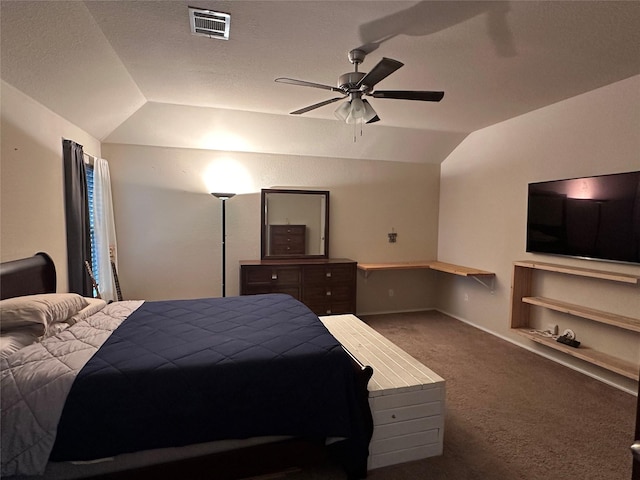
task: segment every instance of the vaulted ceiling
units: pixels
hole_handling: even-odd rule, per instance
[[[102,141],[195,148],[439,163],[471,132],[640,73],[640,1],[469,2],[465,1],[197,1],[1,1],[1,78]],[[274,83],[276,77],[289,77],[332,86],[341,74],[354,70],[347,57],[349,50],[363,46],[370,52],[358,70],[368,72],[383,56],[404,62],[404,66],[376,86],[385,90],[444,90],[446,95],[440,103],[369,98],[382,121],[362,129],[339,122],[333,115],[337,102],[294,117],[289,112],[336,96],[327,90]],[[232,14],[229,41],[190,34],[188,5]]]

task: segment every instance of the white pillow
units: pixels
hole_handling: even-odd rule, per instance
[[[28,327],[35,327],[43,336],[48,330],[50,325],[67,320],[88,305],[86,298],[74,293],[48,294],[32,295],[7,299],[0,301],[0,331],[5,332]]]
[[[84,297],[87,302],[87,306],[71,317],[67,321],[68,325],[73,325],[78,322],[85,319],[91,315],[98,312],[107,305],[106,301],[101,299],[96,298]]]

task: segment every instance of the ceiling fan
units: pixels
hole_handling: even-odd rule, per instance
[[[276,82],[323,89],[339,93],[341,96],[317,103],[292,112],[291,115],[299,115],[338,101],[349,98],[335,110],[335,117],[349,124],[354,124],[360,121],[364,123],[373,123],[381,120],[364,96],[379,98],[439,102],[444,97],[444,92],[438,91],[374,90],[374,86],[405,64],[389,58],[384,58],[367,73],[358,71],[358,65],[364,61],[367,52],[361,49],[353,49],[348,54],[348,59],[354,66],[354,72],[349,72],[340,76],[336,87],[306,81],[287,78],[275,78]]]

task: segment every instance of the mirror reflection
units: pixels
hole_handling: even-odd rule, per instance
[[[269,189],[262,189],[262,258],[328,258],[329,191],[323,191]]]

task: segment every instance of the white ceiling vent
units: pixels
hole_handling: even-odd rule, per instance
[[[208,37],[229,40],[230,19],[230,15],[225,13],[217,12],[210,10],[189,7],[189,16],[192,35],[203,35]]]

